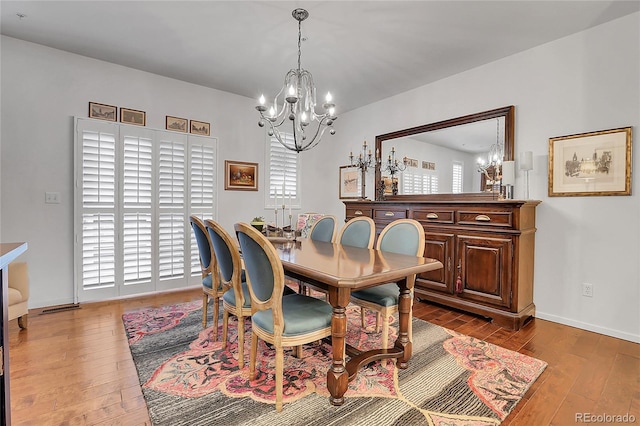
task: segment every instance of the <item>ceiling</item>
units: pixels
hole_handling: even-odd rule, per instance
[[[302,67],[312,72],[318,91],[319,103],[327,90],[331,91],[339,114],[606,22],[640,10],[640,1],[482,1],[325,1],[321,2],[283,1],[5,1],[0,2],[0,32],[5,35],[137,69],[257,99],[262,92],[268,99],[279,91],[287,71],[297,65],[297,23],[290,14],[295,7],[304,7],[311,16],[303,24]]]

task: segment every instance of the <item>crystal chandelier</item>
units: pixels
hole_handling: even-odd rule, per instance
[[[491,145],[489,151],[485,157],[479,157],[477,161],[478,171],[485,174],[489,179],[491,174],[497,175],[501,164],[504,156],[504,146],[500,140],[500,119],[498,118],[496,122],[497,129],[496,130],[496,143]],[[488,172],[492,168],[493,173]]]
[[[301,68],[301,22],[307,18],[310,14],[304,9],[299,8],[292,11],[293,18],[298,21],[298,56],[297,69],[292,69],[286,74],[283,87],[276,96],[271,105],[267,107],[265,97],[261,95],[257,109],[260,115],[259,126],[264,127],[266,122],[269,127],[268,132],[269,136],[274,136],[286,148],[293,151],[299,152],[311,149],[319,143],[326,129],[330,127],[337,118],[335,114],[335,105],[332,101],[331,93],[327,93],[326,99],[323,105],[324,113],[316,114],[316,91],[311,72]],[[288,118],[292,123],[292,140],[281,135],[280,128]],[[330,134],[335,134],[335,129],[331,128]]]

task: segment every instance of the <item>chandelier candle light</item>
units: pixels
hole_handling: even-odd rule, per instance
[[[298,21],[298,56],[297,69],[292,69],[286,74],[283,87],[276,96],[271,105],[267,107],[264,95],[259,97],[259,104],[256,108],[260,115],[259,126],[263,127],[268,124],[268,134],[275,137],[285,148],[299,153],[312,148],[318,144],[327,128],[331,127],[329,133],[334,136],[335,130],[331,126],[337,118],[331,94],[327,93],[323,106],[324,112],[320,114],[316,113],[316,90],[311,72],[301,68],[301,24],[310,14],[304,9],[299,8],[292,11],[293,18]],[[293,140],[283,137],[280,132],[280,127],[288,120],[292,122],[292,133]]]

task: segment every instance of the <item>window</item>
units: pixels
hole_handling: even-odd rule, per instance
[[[215,139],[86,119],[76,119],[76,154],[75,229],[76,301],[86,301],[181,287],[198,282],[200,270],[197,248],[188,220],[189,214],[196,214],[205,219],[213,217],[216,197],[216,170]]]
[[[284,203],[288,208],[290,204],[298,209],[301,204],[299,187],[300,165],[299,154],[286,148],[274,137],[268,137],[269,145],[267,152],[267,163],[269,166],[268,172],[264,175],[268,178],[265,204],[267,208],[276,208],[281,209],[282,201],[282,195],[285,194]],[[281,132],[282,137],[293,142],[293,135]],[[278,202],[276,206],[276,195],[278,198]]]
[[[454,160],[452,170],[452,193],[463,193],[463,164],[460,162],[455,162]]]
[[[411,194],[429,194],[438,193],[438,177],[434,172],[416,173],[412,173],[404,172],[402,176],[402,194],[408,195]]]

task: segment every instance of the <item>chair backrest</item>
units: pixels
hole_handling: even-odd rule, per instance
[[[200,218],[192,214],[189,218],[190,223],[193,230],[198,248],[202,272],[202,277],[204,278],[211,274],[215,267],[215,259],[213,250],[209,236],[204,223]]]
[[[424,229],[420,223],[412,219],[399,219],[392,222],[385,227],[380,234],[377,241],[376,249],[389,252],[418,256],[423,256],[425,245],[425,240]]]
[[[237,244],[228,232],[218,223],[212,220],[205,220],[205,226],[209,235],[215,255],[218,270],[223,285],[233,287],[235,294],[236,302],[240,302],[238,306],[243,306],[244,300],[241,283],[242,267],[241,259]]]
[[[311,240],[329,242],[333,242],[337,226],[337,220],[335,216],[331,215],[325,215],[312,225],[308,235]]]
[[[260,310],[273,309],[274,325],[274,330],[284,325],[278,323],[278,318],[282,319],[282,300],[284,289],[284,272],[281,261],[276,250],[267,238],[247,223],[236,223],[234,226],[244,261],[247,282],[251,299],[252,311],[255,312]]]
[[[336,238],[336,242],[341,244],[346,245],[364,248],[373,248],[373,245],[375,237],[375,223],[371,218],[364,216],[358,216],[348,221],[341,229]]]

